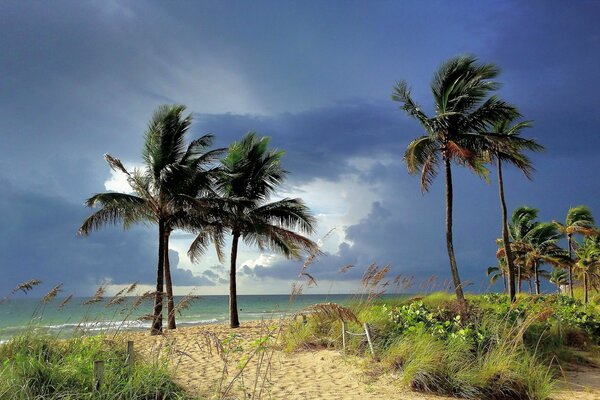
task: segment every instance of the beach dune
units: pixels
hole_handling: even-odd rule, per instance
[[[160,353],[169,355],[171,368],[178,382],[191,393],[207,398],[219,398],[218,392],[226,392],[225,398],[232,399],[256,398],[273,399],[371,399],[442,400],[451,398],[415,392],[399,384],[400,373],[378,373],[376,364],[357,357],[344,357],[338,351],[326,349],[314,349],[291,354],[269,347],[264,351],[256,351],[260,338],[265,336],[268,329],[275,339],[280,331],[278,322],[249,322],[234,330],[225,325],[217,324],[181,328],[173,331],[167,331],[161,336],[149,336],[146,332],[128,333],[129,337],[134,340],[138,356],[148,359],[154,358]],[[576,370],[567,370],[557,399],[600,400],[600,369],[579,366]]]

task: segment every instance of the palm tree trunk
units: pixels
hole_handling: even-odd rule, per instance
[[[517,271],[518,277],[517,275],[518,283],[518,293],[521,293],[522,291],[522,279],[521,266],[519,265],[518,264]]]
[[[584,270],[583,276],[584,294],[584,303],[587,308],[588,302],[588,273],[585,271]]]
[[[502,273],[503,285],[503,293],[506,293],[507,291],[507,281],[506,276],[503,271]]]
[[[167,299],[168,317],[168,329],[176,329],[176,323],[174,307],[173,291],[172,284],[170,267],[169,254],[169,245],[170,231],[168,228],[165,232],[164,241],[164,263],[165,279]]]
[[[533,288],[531,280],[531,277],[527,280],[528,282],[529,291],[530,295],[533,295]]]
[[[456,261],[453,247],[452,226],[453,222],[452,218],[453,210],[453,198],[452,177],[449,157],[445,153],[444,155],[446,186],[446,240],[451,272],[457,298],[459,302],[464,303],[465,299]]]
[[[153,314],[153,321],[151,329],[151,335],[157,335],[162,333],[162,326],[163,320],[162,311],[162,307],[164,284],[163,280],[164,276],[164,243],[165,225],[163,220],[159,220],[158,224],[159,226],[159,239],[158,260],[156,284],[155,300]]]
[[[233,234],[231,254],[230,261],[230,293],[229,300],[230,322],[230,328],[236,328],[240,326],[238,313],[237,302],[236,270],[238,242],[240,235],[239,233],[234,231]]]
[[[569,286],[569,290],[571,298],[574,298],[572,269],[572,265],[570,264],[569,263],[568,270]],[[568,246],[569,258],[572,262],[572,234],[567,234]]]
[[[538,270],[539,270],[539,266],[537,262],[535,262],[533,268],[534,266],[534,273],[535,287],[535,291],[536,295],[539,295],[540,293],[540,284]]]
[[[502,169],[501,161],[498,157],[497,167],[498,177],[499,195],[501,204],[502,216],[502,237],[505,251],[505,255],[508,271],[508,292],[511,303],[516,301],[515,284],[515,271],[514,260],[508,234],[507,210],[504,193]]]

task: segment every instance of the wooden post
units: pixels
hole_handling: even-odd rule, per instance
[[[342,339],[343,355],[346,355],[346,323],[343,319],[342,321]]]
[[[99,360],[95,360],[94,362],[93,360],[93,369],[94,385],[94,389],[95,391],[99,391],[102,385],[103,378],[104,372],[104,362]]]
[[[132,367],[134,363],[134,342],[130,340],[127,343],[127,355],[126,362],[130,368],[131,367]]]
[[[370,350],[372,355],[375,356],[374,350],[370,335],[369,327],[367,323],[365,321],[364,326],[366,336]]]

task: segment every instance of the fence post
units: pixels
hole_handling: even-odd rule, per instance
[[[370,350],[372,355],[375,356],[374,350],[370,335],[369,326],[365,321],[364,326],[366,336]]]
[[[342,339],[343,355],[346,355],[346,323],[343,319],[342,321]]]
[[[131,367],[132,367],[134,363],[134,342],[131,340],[130,339],[127,343],[127,355],[126,362],[130,368]]]
[[[104,372],[104,361],[96,360],[92,362],[94,363],[93,364],[94,389],[95,391],[99,391],[102,385],[103,378]]]

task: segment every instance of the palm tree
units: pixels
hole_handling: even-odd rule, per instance
[[[451,166],[452,162],[469,167],[481,176],[488,176],[480,155],[483,148],[483,141],[478,133],[483,131],[498,121],[518,115],[515,109],[494,96],[487,97],[500,86],[492,80],[498,76],[499,71],[493,64],[479,64],[473,56],[459,56],[449,60],[442,65],[435,75],[431,87],[435,105],[435,116],[429,118],[414,101],[406,82],[401,80],[395,87],[392,99],[401,103],[401,109],[411,116],[417,119],[424,129],[426,134],[415,139],[408,145],[404,157],[409,173],[414,174],[421,171],[421,189],[425,193],[437,174],[441,162],[444,168],[446,189],[446,241],[451,272],[457,298],[460,302],[464,302],[464,295],[454,252],[452,232],[453,218],[453,192]]]
[[[502,278],[503,284],[503,292],[507,292],[506,272],[507,272],[502,259],[498,259],[498,266],[491,266],[486,269],[486,274],[489,278],[490,282],[490,286],[494,285],[498,280],[498,279]]]
[[[597,280],[600,276],[600,236],[596,236],[589,236],[585,238],[582,245],[577,249],[576,254],[578,260],[575,266],[581,272],[584,289],[584,303],[587,307],[588,301],[588,293],[591,279]]]
[[[556,285],[558,293],[561,293],[561,286],[567,285],[568,281],[568,275],[566,270],[559,268],[552,270],[552,272],[549,277],[550,282]]]
[[[511,248],[515,256],[517,287],[518,291],[521,292],[521,286],[524,275],[528,280],[529,274],[526,268],[525,251],[515,252],[515,246],[521,243],[526,243],[527,239],[526,235],[538,224],[537,219],[538,210],[534,208],[526,206],[516,207],[512,214],[511,222],[508,226],[509,233],[512,241]],[[503,255],[506,249],[502,247]]]
[[[109,192],[96,194],[86,200],[87,207],[101,207],[87,218],[77,232],[81,235],[86,235],[106,224],[115,224],[122,222],[125,229],[136,223],[153,223],[158,225],[159,231],[156,287],[151,334],[159,334],[162,330],[163,291],[166,282],[169,329],[176,329],[172,284],[168,251],[170,234],[174,229],[183,228],[197,232],[204,221],[207,225],[211,222],[206,218],[211,213],[204,211],[188,212],[185,207],[191,200],[205,195],[210,192],[212,170],[205,168],[222,154],[222,150],[207,151],[213,140],[213,135],[205,135],[185,146],[185,137],[192,120],[191,115],[183,116],[185,105],[163,105],[156,110],[147,129],[142,154],[144,162],[143,170],[128,171],[120,161],[106,153],[105,158],[112,169],[125,174],[133,194]]]
[[[588,207],[582,205],[573,207],[568,210],[564,225],[554,220],[554,222],[561,232],[567,236],[569,258],[572,258],[573,244],[573,234],[579,234],[586,236],[594,235],[597,232],[594,227],[594,220],[591,212]],[[573,290],[573,279],[572,266],[569,266],[569,291],[572,298],[574,297]]]
[[[237,305],[237,290],[236,277],[238,244],[240,237],[247,245],[257,245],[260,250],[269,249],[290,258],[298,258],[302,249],[315,251],[318,245],[301,234],[310,234],[314,232],[316,221],[302,200],[285,198],[277,201],[269,202],[270,197],[283,182],[287,173],[281,166],[282,151],[268,149],[269,141],[267,137],[258,138],[255,132],[250,132],[239,141],[230,145],[226,157],[221,160],[221,170],[217,182],[217,189],[223,199],[227,213],[222,222],[223,226],[230,231],[232,238],[230,265],[230,299],[229,303],[231,328],[236,328],[240,326]],[[190,255],[193,260],[197,256],[195,242],[190,249]]]
[[[550,276],[546,271],[540,271],[540,266],[545,263],[560,267],[566,262],[566,254],[563,249],[559,247],[557,243],[561,236],[556,227],[553,223],[537,221],[538,210],[527,206],[522,206],[514,210],[512,218],[512,224],[508,226],[512,237],[511,249],[515,255],[516,264],[518,265],[518,272],[519,286],[520,288],[521,275],[525,272],[529,277],[534,279],[535,287],[535,293],[540,295],[540,276]]]
[[[485,135],[487,142],[487,156],[492,163],[495,162],[497,166],[499,196],[501,205],[502,219],[502,238],[505,251],[504,253],[508,272],[508,290],[510,299],[514,302],[516,300],[515,285],[515,275],[514,258],[510,246],[507,217],[507,209],[505,200],[502,170],[502,163],[508,163],[514,165],[522,171],[527,179],[531,179],[531,175],[534,169],[528,157],[522,153],[524,150],[539,151],[543,150],[543,147],[532,140],[521,138],[520,134],[522,130],[531,126],[531,121],[523,121],[513,124],[513,120],[505,119],[494,124],[492,131]]]

